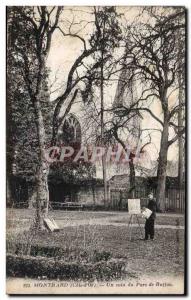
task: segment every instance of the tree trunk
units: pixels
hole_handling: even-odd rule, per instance
[[[185,80],[184,70],[183,70],[181,66],[183,63],[183,61],[181,53],[181,34],[179,30],[178,32],[178,45],[179,49],[178,54],[179,70],[178,75],[179,93],[178,98],[179,98],[179,102],[178,121],[179,131],[181,131],[183,127],[183,108],[182,106],[184,102],[184,98],[185,96],[184,94],[183,83]],[[184,179],[184,143],[182,134],[180,134],[178,138],[179,157],[178,164],[178,175],[179,187],[180,189],[183,185]]]
[[[102,146],[105,146],[104,139],[104,77],[103,70],[104,64],[103,66],[104,57],[103,52],[104,54],[104,44],[102,44],[101,57],[101,80],[100,87],[101,105],[101,140]],[[106,206],[107,200],[107,182],[106,165],[106,156],[105,153],[102,157],[102,167],[103,173],[104,191],[104,206]],[[105,25],[103,27],[103,41],[104,39],[104,35]],[[105,24],[105,20],[104,19],[104,24]]]
[[[178,169],[178,173],[179,187],[182,187],[184,180],[184,151],[183,136],[181,135],[180,134],[178,140],[179,154]],[[181,126],[178,128],[182,128],[183,124],[182,119],[182,109],[180,108],[178,116],[178,126]]]
[[[29,209],[33,209],[34,205],[33,207],[34,200],[35,200],[37,196],[37,192],[34,187],[35,186],[29,186],[28,197],[28,201],[29,205],[28,207]]]
[[[161,138],[160,150],[159,155],[158,171],[157,188],[156,195],[157,207],[160,211],[164,211],[165,209],[165,199],[166,179],[166,175],[167,163],[168,143],[168,135],[169,131],[168,120],[167,116],[164,116],[164,124],[162,133]]]
[[[47,217],[48,213],[49,199],[48,182],[48,178],[47,174],[48,170],[45,165],[43,161],[41,166],[39,166],[37,182],[37,189],[36,208],[36,224],[39,229],[41,229],[43,226],[43,218],[46,217]]]
[[[102,163],[103,173],[104,189],[104,205],[105,207],[108,199],[107,198],[107,179],[106,168],[105,155],[103,155],[102,158]]]
[[[133,199],[135,196],[135,174],[134,159],[135,155],[132,153],[130,153],[129,160],[130,176],[130,195]]]
[[[183,136],[181,135],[179,135],[178,140],[179,155],[178,166],[178,175],[179,185],[180,189],[183,185],[184,179],[184,147]],[[178,121],[179,131],[181,131],[183,127],[183,113],[182,109],[183,99],[183,90],[181,84],[181,75],[180,73],[178,78],[179,82],[179,106],[178,117]]]
[[[9,207],[13,205],[14,201],[13,200],[14,198],[12,194],[11,183],[11,177],[8,173],[7,175],[6,184],[6,200],[7,204]]]
[[[43,218],[48,215],[49,198],[48,183],[48,175],[49,169],[48,164],[45,157],[45,134],[44,123],[41,108],[40,101],[38,97],[37,96],[34,100],[34,104],[36,117],[36,123],[38,139],[39,147],[39,163],[36,180],[37,187],[36,208],[36,226],[39,230],[43,228]]]

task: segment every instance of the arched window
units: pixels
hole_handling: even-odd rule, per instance
[[[79,122],[76,117],[72,114],[69,114],[66,118],[63,124],[62,129],[62,133],[60,137],[60,138],[64,144],[76,143],[80,143],[81,145],[81,127]]]

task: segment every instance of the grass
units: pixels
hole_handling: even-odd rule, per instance
[[[69,252],[71,257],[75,258],[79,253],[96,251],[99,253],[106,251],[111,254],[114,259],[123,259],[126,265],[126,269],[134,276],[139,277],[146,275],[157,275],[161,274],[170,275],[176,275],[183,274],[184,270],[184,230],[180,229],[159,228],[155,230],[155,241],[143,241],[137,228],[133,228],[132,241],[129,240],[129,234],[128,229],[125,225],[128,221],[127,215],[123,213],[87,212],[71,212],[55,211],[53,215],[55,219],[64,224],[69,219],[75,222],[76,226],[68,226],[55,233],[43,232],[36,234],[31,241],[33,245],[52,247],[57,247]],[[17,241],[24,240],[27,233],[22,231],[25,227],[29,226],[32,216],[29,210],[14,210],[8,218],[8,229],[7,231],[8,239],[12,239]],[[176,225],[177,219],[181,226],[184,224],[184,218],[180,215],[158,215],[156,223],[164,225]],[[100,220],[100,224],[91,224],[92,217]],[[104,224],[105,217],[113,222],[111,225]],[[115,221],[117,223],[122,222],[121,226],[115,226]],[[80,224],[83,219],[87,223]]]

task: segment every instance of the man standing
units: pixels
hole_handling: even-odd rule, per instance
[[[149,201],[147,208],[152,211],[152,213],[148,219],[146,219],[145,226],[145,240],[149,240],[148,239],[150,235],[150,239],[153,240],[154,238],[154,224],[156,217],[156,202],[153,196],[153,193],[151,193],[148,195]]]

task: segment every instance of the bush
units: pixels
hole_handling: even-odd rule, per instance
[[[104,251],[98,251],[95,249],[88,249],[88,247],[85,249],[78,247],[77,249],[70,247],[72,248],[64,247],[66,248],[57,247],[53,247],[37,245],[29,245],[26,243],[19,242],[21,243],[19,243],[14,240],[7,239],[7,245],[6,243],[7,252],[11,254],[22,255],[38,256],[45,257],[52,257],[69,261],[74,261],[72,260],[87,262],[97,262],[103,260],[107,261],[108,260],[112,258],[112,256],[110,252]]]
[[[59,259],[43,257],[22,256],[11,254],[7,254],[7,276],[37,278],[41,277],[51,279],[80,279],[87,280],[92,279],[105,280],[117,278],[121,278],[125,273],[124,268],[124,264],[122,260],[104,260],[97,262],[93,263],[71,262],[67,262],[63,260]]]

